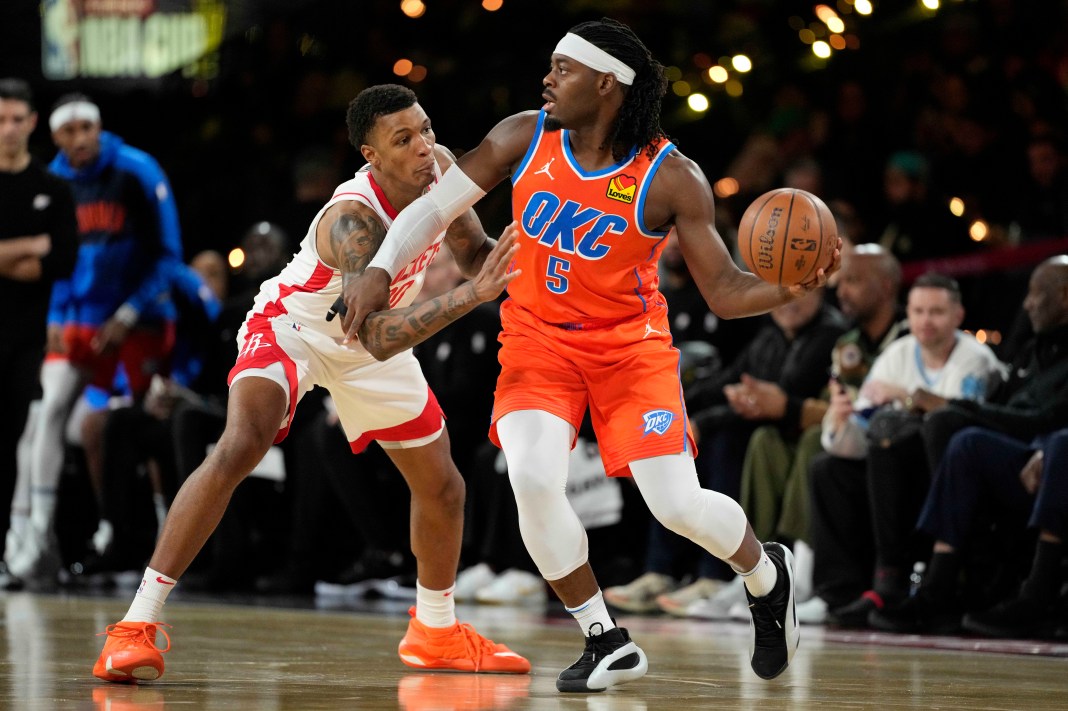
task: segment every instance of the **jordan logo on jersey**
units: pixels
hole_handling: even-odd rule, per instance
[[[659,435],[664,435],[668,430],[676,417],[671,411],[665,410],[654,410],[643,414],[642,417],[644,422],[643,427],[643,436],[654,432]]]
[[[612,199],[629,204],[633,203],[636,190],[636,178],[622,174],[610,179],[606,192],[606,196]]]
[[[555,159],[555,157],[547,162],[543,167],[534,173],[536,175],[540,174],[544,174],[548,176],[550,180],[555,180],[555,179],[550,172],[550,168]]]

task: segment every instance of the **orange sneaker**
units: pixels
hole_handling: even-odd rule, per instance
[[[161,627],[170,627],[161,623],[133,622],[124,621],[109,626],[97,636],[107,635],[107,639],[93,670],[94,676],[105,681],[135,683],[139,681],[151,681],[160,677],[164,669],[162,654],[171,648],[169,636]],[[163,635],[166,641],[166,647],[162,649],[155,644],[157,632]]]
[[[406,635],[399,644],[398,653],[403,663],[411,667],[428,670],[501,673],[528,673],[531,668],[529,661],[502,644],[495,643],[477,633],[471,625],[458,623],[448,628],[440,629],[428,627],[415,618],[415,607],[408,609],[411,617]]]

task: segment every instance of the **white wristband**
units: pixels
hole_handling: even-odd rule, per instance
[[[135,325],[139,317],[139,313],[135,307],[127,303],[125,303],[118,308],[114,314],[114,318],[124,325],[129,328]]]
[[[457,166],[453,164],[430,191],[402,210],[388,230],[384,242],[368,266],[383,269],[392,277],[431,245],[439,233],[483,197],[486,193]]]

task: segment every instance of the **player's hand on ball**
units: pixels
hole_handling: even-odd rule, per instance
[[[791,286],[789,290],[792,295],[796,297],[802,296],[816,289],[824,287],[827,283],[830,277],[840,269],[841,263],[841,258],[842,240],[838,238],[836,246],[832,253],[832,261],[830,265],[824,268],[819,268],[816,273],[814,278],[807,282]]]

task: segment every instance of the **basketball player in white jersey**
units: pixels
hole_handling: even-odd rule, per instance
[[[355,339],[348,339],[338,320],[326,320],[344,285],[357,278],[375,254],[397,213],[430,189],[455,157],[436,142],[430,121],[411,90],[393,84],[363,90],[349,106],[347,116],[350,140],[368,162],[353,178],[340,186],[312,222],[299,252],[278,276],[265,282],[238,336],[239,356],[231,373],[227,424],[216,447],[178,492],[134,602],[123,620],[106,628],[106,641],[93,673],[105,681],[126,682],[157,679],[165,669],[161,653],[170,648],[170,639],[157,624],[166,597],[221,519],[232,493],[272,445],[286,436],[298,400],[316,384],[329,390],[354,453],[376,439],[399,468],[411,491],[412,548],[417,560],[417,601],[398,654],[407,666],[430,670],[525,673],[531,669],[528,660],[456,621],[452,592],[460,550],[465,485],[451,458],[443,415],[410,348],[483,302],[495,299],[518,272],[505,273],[517,249],[514,225],[507,228],[498,243],[488,238],[473,211],[468,210],[398,274],[390,289],[390,309],[371,315]],[[423,282],[424,272],[444,241],[469,281],[438,298],[410,307]],[[156,646],[157,632],[162,632],[166,647]]]

